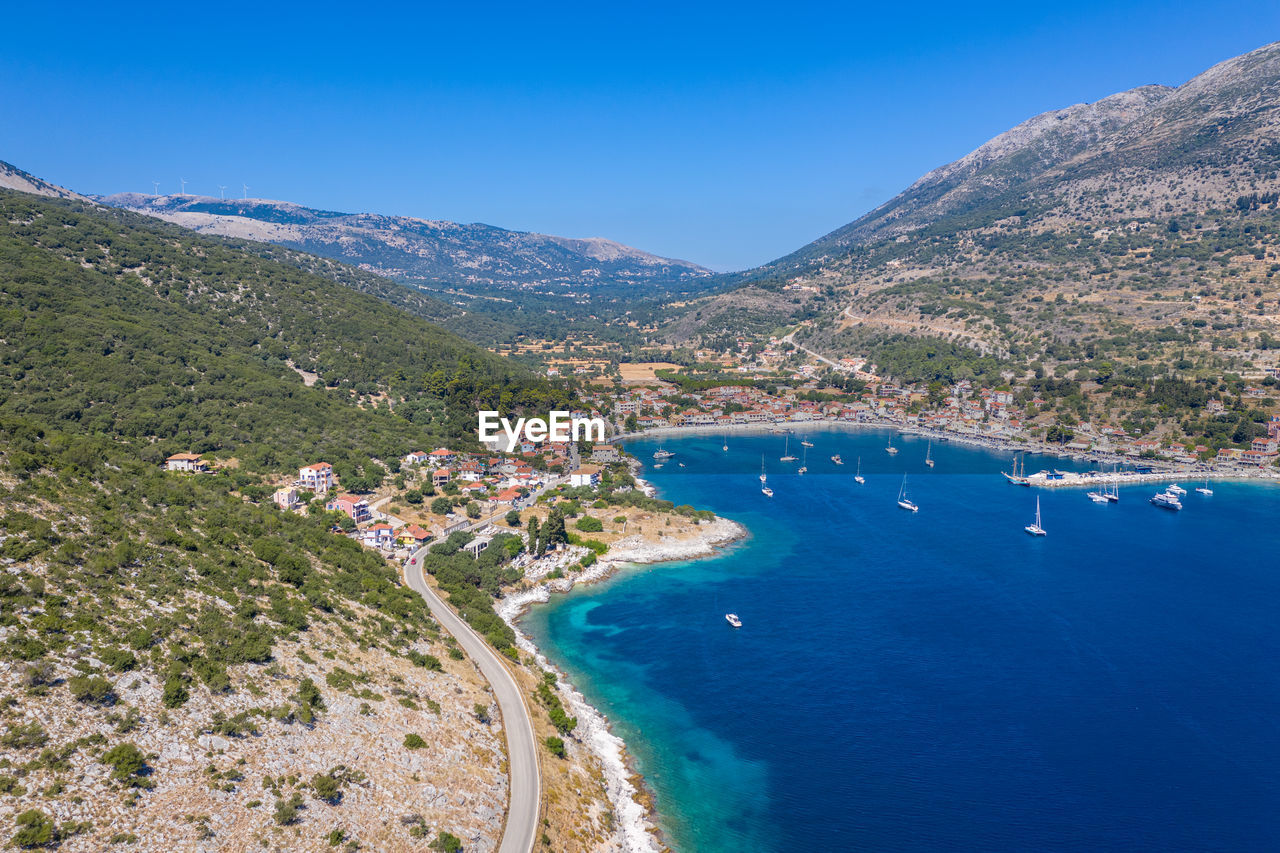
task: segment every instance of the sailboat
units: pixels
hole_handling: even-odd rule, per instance
[[[1087,497],[1095,503],[1100,504],[1112,503],[1110,489],[1110,483],[1104,483],[1101,489],[1097,489],[1087,493]]]
[[[1214,493],[1212,489],[1208,486],[1209,481],[1207,475],[1206,477],[1204,486],[1195,488],[1195,492],[1208,496],[1212,496]]]
[[[807,471],[807,446],[802,453],[802,464],[797,473],[801,475],[805,474]]]
[[[892,434],[891,434],[888,445],[885,449],[887,453],[891,455],[896,455],[899,450],[892,445]]]
[[[809,448],[814,447],[814,444],[810,441],[806,438],[801,441],[802,446]]]
[[[1033,537],[1042,537],[1047,534],[1039,521],[1039,498],[1037,495],[1036,500],[1036,519],[1022,529],[1026,532],[1033,535]]]
[[[784,456],[780,458],[780,461],[785,462],[789,462],[796,461],[797,457],[790,454],[789,449],[789,435],[785,438]]]
[[[856,483],[861,484],[865,484],[865,478],[860,474],[861,468],[860,455],[857,462],[857,470],[854,479]]]
[[[759,479],[762,484],[766,483],[765,465],[764,456],[762,453],[762,470]]]
[[[1012,473],[1008,472],[1001,472],[1006,478],[1009,483],[1016,485],[1029,486],[1029,481],[1025,474],[1025,460],[1023,456],[1022,469],[1019,468],[1019,463],[1020,457],[1015,456],[1012,468]]]
[[[1041,524],[1040,502],[1037,496],[1035,521],[1031,524],[1023,527],[1031,536],[1045,536],[1047,533]]]
[[[928,443],[925,460],[925,464],[929,467],[934,467],[934,461],[931,457],[931,441]]]
[[[727,443],[727,435],[723,438],[723,442],[722,451],[728,452],[726,451],[728,450]]]
[[[761,485],[761,492],[767,497],[773,497],[774,493],[772,489],[766,485],[766,476],[764,468],[764,458],[762,454],[762,471],[759,477]]]
[[[904,476],[897,503],[898,507],[914,512],[918,512],[918,506],[907,497],[905,490],[906,474]]]

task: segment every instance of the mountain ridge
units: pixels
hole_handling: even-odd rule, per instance
[[[161,218],[199,232],[277,243],[328,257],[410,284],[454,285],[489,290],[547,289],[562,292],[606,286],[656,285],[678,291],[689,282],[710,276],[712,271],[688,261],[666,258],[601,237],[575,238],[506,229],[482,223],[465,223],[372,213],[347,213],[314,209],[293,202],[258,199],[221,199],[192,195],[157,196],[138,193],[121,193],[97,197],[98,202]]]
[[[801,324],[796,340],[827,354],[873,355],[892,338],[932,338],[1021,360],[1093,357],[1103,344],[1118,357],[1169,359],[1169,363],[1195,363],[1167,346],[1142,350],[1139,344],[1162,323],[1193,329],[1182,341],[1206,348],[1204,365],[1253,370],[1260,337],[1277,326],[1272,216],[1280,190],[1280,41],[1217,64],[1176,87],[1144,85],[1096,101],[1041,113],[992,138],[961,158],[929,171],[888,202],[794,252],[761,267],[718,279],[727,289],[694,299],[665,320],[667,342],[723,344],[746,335],[781,334]],[[1211,355],[1219,351],[1234,353],[1230,360]]]

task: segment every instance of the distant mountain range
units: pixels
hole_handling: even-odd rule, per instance
[[[934,337],[989,353],[1078,358],[1096,350],[1109,336],[1141,343],[1144,333],[1171,324],[1231,332],[1242,348],[1265,328],[1276,329],[1273,222],[1280,174],[1280,47],[1278,42],[1218,64],[1179,87],[1150,85],[1039,115],[997,136],[963,158],[927,173],[896,197],[854,221],[763,267],[718,279],[730,288],[685,305],[665,326],[670,340],[726,343],[742,333],[763,334],[803,322],[797,340],[831,354],[873,351],[889,337]]]
[[[602,238],[579,239],[508,230],[484,224],[468,224],[366,213],[357,214],[318,210],[289,202],[256,199],[228,200],[192,195],[157,196],[133,193],[121,193],[97,198],[99,202],[161,218],[199,232],[276,243],[349,263],[405,283],[439,289],[456,288],[474,296],[506,291],[529,291],[552,294],[589,295],[605,291],[661,290],[677,293],[693,290],[712,273],[693,262],[664,258]]]

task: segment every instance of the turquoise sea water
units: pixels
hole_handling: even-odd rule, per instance
[[[924,467],[925,439],[895,437],[896,458],[883,452],[889,432],[814,431],[806,476],[784,462],[780,435],[730,435],[728,453],[713,435],[664,440],[677,456],[658,471],[649,465],[656,441],[629,444],[664,498],[714,510],[747,526],[752,536],[713,559],[640,567],[533,609],[523,624],[535,641],[610,718],[654,791],[667,839],[678,851],[911,850],[1277,850],[1280,835],[1280,489],[1256,484],[1214,482],[1215,496],[1186,495],[1181,514],[1148,505],[1156,485],[1127,487],[1119,504],[1095,506],[1078,490],[1034,490],[1007,485],[999,474],[1009,455],[934,442],[935,470]],[[1026,535],[1039,494],[1047,538]],[[895,506],[903,472],[919,514]],[[1026,469],[1078,467],[1057,458],[1029,458]],[[762,496],[757,478],[763,453],[775,498]],[[736,611],[746,624],[734,631],[723,618]],[[852,482],[859,454],[867,484]]]

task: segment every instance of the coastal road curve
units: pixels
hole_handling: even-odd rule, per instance
[[[422,567],[427,548],[415,552],[412,562],[404,568],[408,586],[424,598],[434,618],[455,637],[491,685],[501,713],[507,743],[509,786],[509,805],[499,853],[528,853],[533,849],[537,833],[541,782],[536,743],[528,710],[518,685],[493,648],[456,614],[426,583]]]

